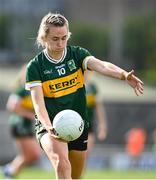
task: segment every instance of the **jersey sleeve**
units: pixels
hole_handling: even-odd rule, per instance
[[[17,88],[16,89],[13,93],[11,93],[8,99],[9,102],[14,102],[15,103],[19,101],[25,96],[26,92],[26,91],[23,86],[20,86]]]
[[[31,60],[29,64],[28,62],[26,73],[26,80],[25,89],[28,90],[29,90],[33,87],[38,86],[42,86],[40,71],[39,67],[36,61],[34,60],[32,60],[32,62]]]
[[[25,91],[24,86],[21,86],[17,88],[14,93],[15,94],[20,97],[24,97],[26,94],[26,89]]]
[[[84,48],[78,47],[78,53],[80,65],[83,69],[84,70],[88,69],[87,68],[87,60],[88,62],[87,57],[91,56],[91,54],[88,50]]]

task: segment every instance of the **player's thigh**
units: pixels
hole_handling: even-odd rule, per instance
[[[86,156],[87,152],[86,150],[84,151],[71,150],[69,153],[69,159],[71,164],[72,170],[72,178],[75,179],[82,177],[81,176],[83,171],[86,164]]]
[[[56,139],[51,136],[47,133],[43,135],[40,141],[41,145],[43,149],[46,152],[47,156],[51,159],[49,160],[55,161],[64,159],[68,159],[68,147],[66,142],[63,142]]]

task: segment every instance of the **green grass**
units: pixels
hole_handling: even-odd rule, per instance
[[[154,171],[121,171],[103,170],[87,170],[84,175],[83,179],[156,179],[156,172]],[[24,169],[19,175],[17,179],[55,179],[54,172],[52,171],[46,171],[41,169],[31,168],[26,168],[28,169]],[[2,179],[2,175],[0,175],[0,179]]]

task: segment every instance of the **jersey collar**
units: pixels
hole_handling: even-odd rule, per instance
[[[61,62],[65,59],[67,52],[67,48],[65,48],[63,52],[62,57],[58,60],[51,58],[48,53],[46,49],[43,50],[43,52],[49,62],[50,61],[52,63],[53,63],[57,64]]]

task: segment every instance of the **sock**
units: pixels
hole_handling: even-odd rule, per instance
[[[14,170],[10,164],[8,164],[4,166],[4,172],[6,175],[13,176],[14,172]]]

